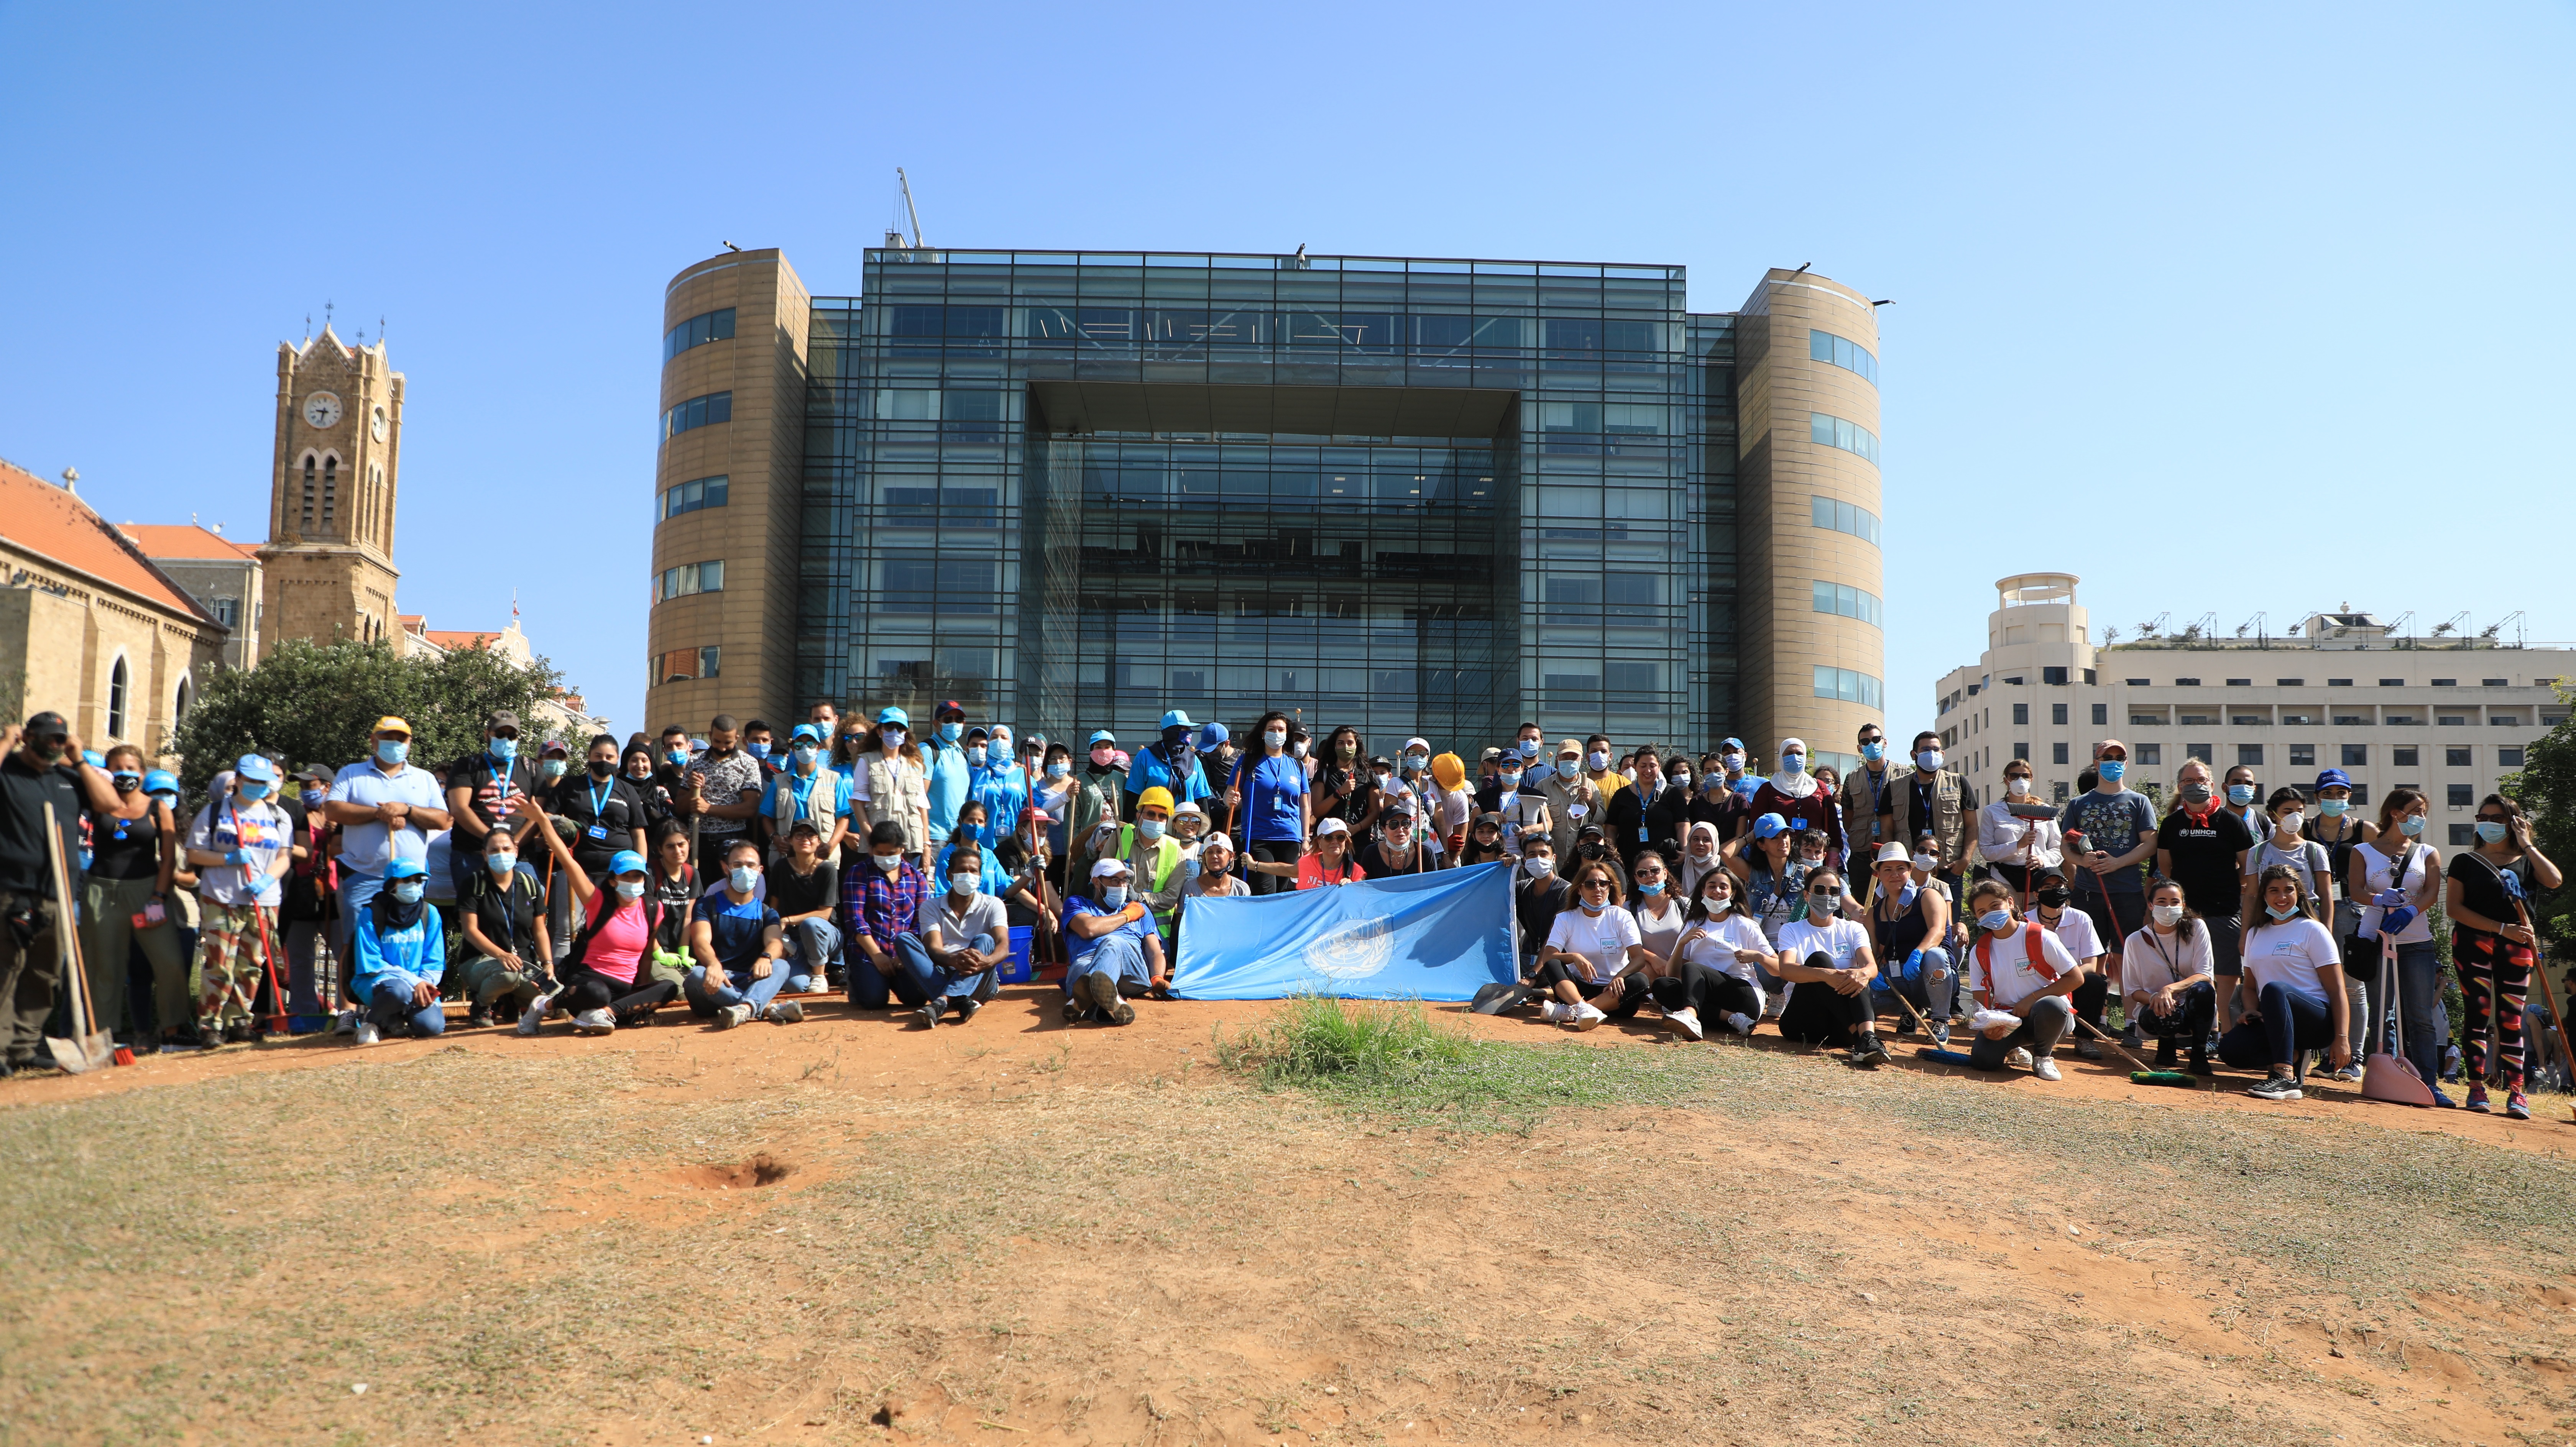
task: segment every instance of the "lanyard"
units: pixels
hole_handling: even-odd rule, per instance
[[[588,786],[593,806],[593,825],[599,825],[604,823],[602,816],[605,804],[612,795],[616,780],[613,778],[605,783]]]
[[[2150,926],[2147,932],[2151,945],[2167,965],[2169,972],[2177,979],[2182,978],[2185,972],[2181,968],[2173,953],[2166,949],[2161,937]],[[2174,934],[2178,942],[2181,938],[2181,932],[2178,926]]]

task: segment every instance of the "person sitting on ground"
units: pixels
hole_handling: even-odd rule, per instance
[[[675,822],[667,822],[654,834],[648,888],[660,905],[660,921],[653,947],[672,961],[685,958],[688,927],[694,918],[695,904],[704,891],[690,853],[690,844],[686,831]],[[685,969],[673,967],[669,976],[676,982],[685,976]]]
[[[1952,958],[1944,945],[1950,920],[1947,900],[1938,889],[1915,881],[1911,849],[1901,842],[1891,841],[1879,847],[1876,864],[1876,888],[1867,911],[1874,958],[1882,962],[1886,1010],[1874,996],[1874,1013],[1897,1013],[1899,1039],[1911,1033],[1912,1021],[1906,1017],[1906,1004],[1916,1007],[1936,1048],[1948,1047],[1956,979]]]
[[[1382,878],[1394,875],[1426,872],[1439,866],[1425,838],[1419,812],[1413,796],[1398,791],[1387,796],[1367,842],[1359,850],[1355,860],[1362,878]]]
[[[2258,880],[2261,917],[2249,921],[2242,940],[2239,988],[2244,1007],[2237,1025],[2219,1038],[2220,1061],[2238,1069],[2268,1068],[2267,1077],[2245,1093],[2269,1101],[2295,1101],[2302,1098],[2295,1065],[2304,1052],[2327,1047],[2333,1067],[2340,1070],[2350,1059],[2348,1005],[2338,951],[2328,927],[2309,914],[2303,868],[2284,863],[2267,866]]]
[[[1703,1038],[1704,1030],[1717,1024],[1748,1037],[1764,1013],[1765,1001],[1759,971],[1775,957],[1759,926],[1734,908],[1739,885],[1731,873],[1721,869],[1704,872],[1663,976],[1652,981],[1649,990],[1668,1023],[1693,1039]]]
[[[354,970],[352,998],[362,1003],[365,1013],[353,1036],[357,1046],[376,1045],[384,1031],[400,1030],[417,1039],[441,1035],[446,1025],[439,994],[445,966],[444,930],[437,912],[426,901],[426,866],[421,860],[399,856],[384,866],[383,888],[360,910],[350,929]]]
[[[2036,885],[2031,918],[2051,931],[2087,976],[2070,997],[2076,1016],[2096,1032],[2104,1032],[2104,1008],[2112,988],[2112,975],[2117,969],[2117,957],[2107,951],[2089,912],[2069,907],[2075,898],[2062,871],[2042,868],[2032,871]],[[2077,1030],[2076,1052],[2081,1059],[2101,1059],[2102,1048],[2091,1033]]]
[[[1233,871],[1237,861],[1232,842],[1226,835],[1216,834],[1205,839],[1198,857],[1198,870],[1183,888],[1184,897],[1229,898],[1250,896],[1249,884]]]
[[[803,1020],[800,1003],[775,999],[790,979],[780,916],[758,892],[764,877],[761,846],[749,837],[739,837],[726,849],[724,878],[702,898],[689,926],[688,949],[695,962],[683,982],[683,994],[693,1015],[713,1020],[717,1029],[731,1029],[758,1018],[785,1025]]]
[[[1970,949],[1973,996],[1981,1009],[2015,1016],[2017,1024],[1996,1023],[1979,1030],[1970,1050],[1970,1065],[1985,1071],[2026,1064],[2040,1080],[2056,1081],[2062,1078],[2051,1052],[2076,1019],[2071,997],[2084,980],[2084,973],[2053,929],[2018,918],[2010,885],[1989,877],[1978,881],[1970,890],[1968,907],[1974,916],[1979,934]]]
[[[1245,859],[1248,868],[1263,875],[1291,878],[1297,890],[1358,883],[1369,877],[1350,857],[1348,825],[1338,817],[1328,817],[1315,821],[1310,851],[1290,862],[1277,862],[1256,856]]]
[[[1093,863],[1087,892],[1067,897],[1063,910],[1070,962],[1063,986],[1066,1024],[1093,1019],[1124,1026],[1135,1018],[1126,997],[1169,988],[1161,939],[1143,902],[1131,897],[1132,871],[1123,859],[1104,856]]]
[[[2169,1070],[2177,1061],[2177,1040],[2188,1043],[2192,1073],[2203,1076],[2214,1074],[2205,1045],[2215,1016],[2214,951],[2209,927],[2188,904],[2181,883],[2161,878],[2149,890],[2147,924],[2131,934],[2123,953],[2122,990],[2128,1019],[2143,1034],[2157,1037],[2156,1068]]]
[[[1548,937],[1559,914],[1576,906],[1572,884],[1556,873],[1553,847],[1542,832],[1523,837],[1521,867],[1514,879],[1514,905],[1519,925],[1518,936],[1525,953],[1520,965],[1524,984],[1533,980],[1536,949]]]
[[[496,1023],[496,1012],[515,1019],[552,987],[552,956],[540,886],[534,876],[518,868],[518,838],[507,828],[488,828],[483,838],[482,867],[468,880],[456,904],[466,953],[459,965],[469,1009],[468,1026],[479,1027]]]
[[[1503,819],[1499,813],[1489,811],[1477,815],[1470,825],[1467,838],[1458,854],[1456,862],[1459,867],[1500,862],[1508,864],[1514,860],[1505,848],[1503,834]]]
[[[823,850],[818,822],[810,819],[793,822],[787,830],[785,854],[767,867],[759,894],[779,916],[785,957],[793,966],[786,989],[799,994],[827,990],[846,975],[846,945],[834,913],[842,892],[840,870]]]
[[[1641,940],[1655,960],[1644,973],[1650,984],[1665,975],[1684,926],[1688,907],[1686,898],[1673,889],[1671,872],[1662,850],[1640,849],[1631,862],[1632,891],[1628,907],[1637,924]]]
[[[1001,898],[985,890],[975,854],[952,849],[946,869],[946,888],[923,900],[913,931],[896,939],[896,953],[904,971],[890,981],[896,993],[929,1029],[952,1013],[959,1024],[967,1022],[998,992],[998,966],[1009,957],[1009,923]],[[954,840],[964,838],[963,812]]]
[[[1642,941],[1634,916],[1621,905],[1618,872],[1603,860],[1591,860],[1578,867],[1572,880],[1577,906],[1558,915],[1538,956],[1537,980],[1547,993],[1541,1017],[1580,1031],[1594,1030],[1608,1018],[1631,1016],[1648,996],[1648,984],[1641,971],[1658,960]]]
[[[904,855],[910,837],[903,823],[889,818],[871,826],[868,857],[841,880],[843,912],[851,927],[849,943],[857,948],[847,956],[845,978],[849,1002],[865,1009],[885,1009],[894,995],[892,978],[904,969],[896,952],[896,940],[913,929],[929,889],[927,876]],[[774,877],[770,887],[775,898],[781,881]]]
[[[1803,916],[1781,927],[1774,974],[1791,987],[1777,1019],[1782,1037],[1829,1048],[1848,1047],[1848,1064],[1873,1069],[1889,1059],[1875,1032],[1870,984],[1879,972],[1866,927],[1842,914],[1846,891],[1842,874],[1829,864],[1819,864],[1804,876]]]
[[[635,850],[615,850],[606,862],[603,887],[578,866],[573,851],[555,830],[539,826],[529,836],[543,840],[556,857],[558,888],[569,887],[583,918],[557,974],[558,992],[538,999],[521,1017],[520,1034],[534,1034],[549,1008],[557,1005],[571,1013],[576,1034],[604,1036],[620,1026],[633,1027],[648,1023],[654,1010],[679,995],[678,983],[653,978],[648,965],[661,909],[648,894],[648,860]]]

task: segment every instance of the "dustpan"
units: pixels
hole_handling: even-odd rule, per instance
[[[49,862],[57,903],[54,931],[60,968],[68,986],[73,1036],[69,1039],[48,1036],[45,1041],[56,1065],[73,1074],[110,1067],[116,1052],[110,1032],[97,1029],[94,1010],[78,951],[75,901],[69,889],[60,833],[50,801],[42,806]]]
[[[2372,998],[2373,1007],[2389,1025],[2396,1053],[2383,1050],[2370,1054],[2365,1061],[2361,1093],[2365,1099],[2429,1108],[2436,1103],[2429,1085],[2420,1077],[2413,1063],[2404,1057],[2403,1009],[2389,992],[2394,975],[2395,945],[2385,930],[2379,935],[2380,967]]]

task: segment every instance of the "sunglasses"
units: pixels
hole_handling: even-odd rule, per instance
[[[1827,886],[1814,888],[1809,891],[1810,896],[1822,898],[1837,897],[1844,892],[1839,888]]]
[[[1607,891],[1611,886],[1608,880],[1598,877],[1594,877],[1584,881],[1579,887],[1587,892],[1596,889]]]

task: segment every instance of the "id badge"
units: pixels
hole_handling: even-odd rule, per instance
[[[1641,825],[1637,832],[1637,836],[1640,843],[1649,842],[1649,829]]]
[[[602,825],[595,823],[586,830],[588,838],[603,840],[609,838],[609,831]]]

